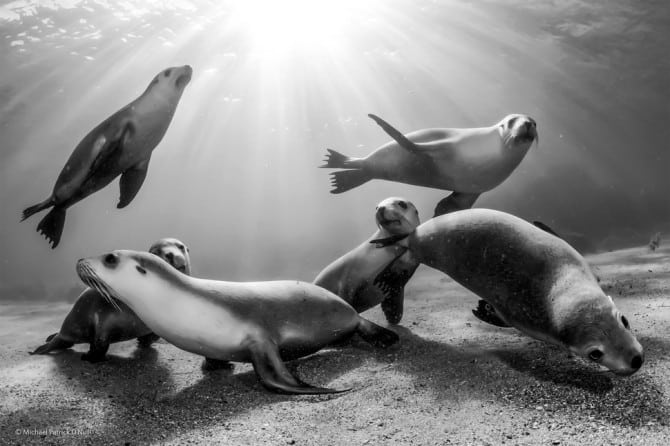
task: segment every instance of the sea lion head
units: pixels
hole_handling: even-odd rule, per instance
[[[376,207],[376,211],[375,216],[377,225],[381,230],[386,232],[390,235],[406,235],[412,233],[420,223],[418,211],[412,202],[399,197],[392,197],[382,200]]]
[[[95,257],[80,259],[77,263],[77,272],[81,280],[88,286],[96,290],[109,302],[119,310],[118,304],[114,299],[119,299],[136,312],[138,305],[148,306],[160,304],[156,301],[168,295],[170,289],[187,279],[186,275],[176,272],[172,266],[160,257],[151,253],[125,250],[117,250]]]
[[[616,307],[610,297],[601,292],[599,296],[582,299],[567,312],[561,316],[561,322],[560,339],[573,353],[607,368],[616,374],[626,376],[635,373],[642,365],[644,361],[644,352],[642,347],[631,331],[628,320]]]
[[[520,146],[527,150],[538,138],[537,125],[535,120],[529,116],[522,114],[510,114],[501,120],[497,125],[506,148],[512,146],[516,147]]]
[[[188,275],[191,275],[191,264],[189,252],[190,252],[189,248],[182,242],[175,238],[163,238],[153,243],[149,249],[149,252],[158,256],[170,264],[179,271]]]
[[[163,70],[155,76],[149,85],[146,92],[153,91],[163,90],[176,92],[180,95],[186,85],[190,82],[193,71],[189,65],[186,65],[178,67],[170,67]]]

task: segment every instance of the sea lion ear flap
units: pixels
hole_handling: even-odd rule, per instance
[[[136,265],[136,269],[142,274],[143,274],[143,275],[147,273],[146,269],[139,265]]]

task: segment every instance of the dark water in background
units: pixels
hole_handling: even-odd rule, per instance
[[[402,196],[414,202],[425,220],[445,192],[376,180],[341,196],[329,195],[328,172],[317,168],[327,147],[361,157],[386,141],[387,137],[365,114],[375,112],[404,131],[428,127],[468,127],[490,125],[511,112],[528,113],[538,121],[540,142],[505,183],[481,197],[476,206],[495,208],[548,223],[582,249],[610,249],[647,242],[654,231],[670,232],[670,4],[667,0],[529,1],[389,1],[259,2],[157,2],[23,1],[0,5],[0,298],[74,298],[66,290],[80,286],[74,271],[75,259],[119,248],[146,249],[152,241],[165,236],[178,237],[190,245],[196,275],[231,280],[286,278],[311,280],[322,267],[369,236],[374,231],[374,204],[388,196]],[[161,68],[188,63],[195,69],[167,135],[154,152],[146,182],[131,206],[117,211],[118,186],[116,182],[69,209],[62,243],[54,252],[34,230],[43,212],[20,224],[21,209],[47,198],[63,165],[79,140],[102,120],[140,94]]]

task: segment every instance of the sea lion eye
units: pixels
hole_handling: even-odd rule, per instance
[[[164,71],[164,75],[167,77],[170,76],[171,70],[172,69],[168,69]]]
[[[103,261],[105,265],[115,267],[118,263],[118,256],[112,253],[108,253],[104,258]]]
[[[185,252],[185,246],[183,245],[178,245],[178,248],[183,252]]]
[[[588,353],[588,357],[592,360],[594,361],[598,361],[602,358],[604,354],[601,350],[597,349],[595,349]]]
[[[408,206],[407,205],[405,201],[399,201],[398,204],[402,209],[406,210]]]
[[[141,266],[139,265],[137,265],[136,268],[141,274],[146,274],[147,271]]]
[[[629,329],[629,323],[626,317],[622,315],[621,317],[621,321],[625,328],[628,329]]]

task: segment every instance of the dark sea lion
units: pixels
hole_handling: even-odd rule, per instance
[[[402,241],[389,241],[405,246],[422,263],[443,272],[479,296],[495,309],[495,313],[506,325],[513,326],[531,337],[562,346],[574,353],[601,365],[620,375],[630,375],[640,368],[644,360],[643,349],[631,331],[627,320],[616,307],[609,296],[604,294],[585,259],[565,241],[519,218],[502,212],[485,209],[471,209],[447,214],[427,221]]]
[[[158,338],[124,303],[118,304],[124,311],[120,311],[97,291],[89,287],[80,295],[62,324],[59,332],[51,335],[46,339],[46,343],[35,350],[30,354],[46,354],[54,350],[66,349],[80,343],[90,343],[89,352],[82,355],[82,359],[93,363],[106,360],[106,353],[111,343],[126,341],[137,338],[140,346],[144,347],[148,346]],[[172,238],[165,238],[156,242],[150,247],[149,252],[160,257],[169,263],[175,269],[185,274],[191,274],[191,265],[188,247],[179,240]]]
[[[225,361],[251,362],[262,384],[271,391],[300,394],[333,393],[339,390],[316,387],[304,383],[290,373],[282,361],[306,356],[357,333],[365,340],[377,346],[386,347],[398,342],[398,335],[359,316],[355,309],[333,293],[315,285],[299,281],[239,282],[227,282],[194,278],[177,272],[159,257],[137,251],[114,251],[105,255],[80,260],[77,265],[78,274],[84,283],[98,290],[112,301],[120,300],[132,309],[153,332],[181,349],[213,359]]]
[[[381,303],[383,312],[390,323],[396,324],[400,322],[403,313],[404,287],[419,265],[410,255],[404,255],[406,249],[393,245],[380,249],[375,248],[369,241],[401,234],[405,235],[413,231],[420,223],[418,212],[412,203],[402,198],[390,197],[377,204],[375,216],[378,229],[369,239],[331,263],[319,273],[313,283],[330,291],[344,299],[360,313]],[[373,282],[383,271],[384,277],[385,289],[375,286]],[[387,268],[392,263],[391,267]]]
[[[347,169],[332,174],[333,193],[341,193],[354,188],[372,179],[380,179],[452,191],[454,192],[439,203],[435,211],[436,215],[471,207],[480,194],[494,188],[504,181],[520,163],[537,137],[536,123],[531,117],[519,114],[508,115],[499,122],[489,127],[475,128],[434,128],[415,131],[404,135],[381,118],[371,114],[371,118],[394,140],[383,145],[365,158],[354,158],[343,155],[333,150],[328,150],[326,164],[319,167]]]
[[[109,117],[87,134],[74,150],[58,177],[51,196],[42,202],[23,210],[22,221],[44,209],[54,207],[38,224],[37,231],[43,234],[53,249],[59,244],[64,226],[67,209],[76,203],[104,187],[120,175],[120,198],[117,208],[124,208],[134,199],[144,181],[152,152],[162,139],[168,128],[184,89],[191,79],[192,69],[189,65],[165,69],[154,78],[142,95]]]

